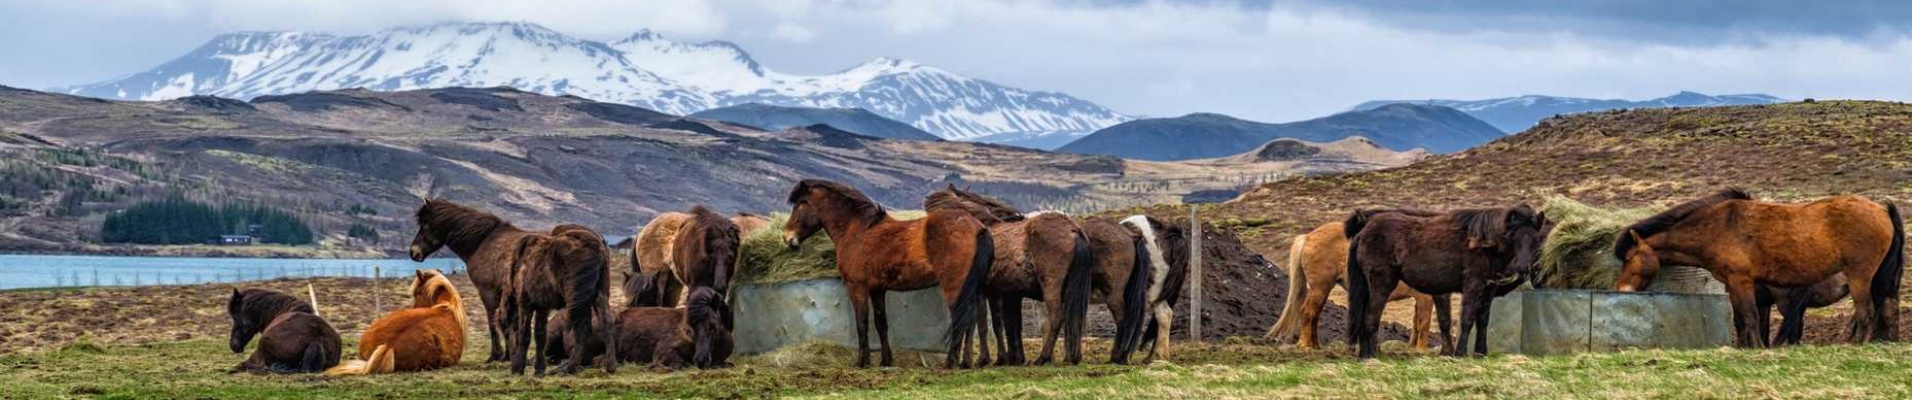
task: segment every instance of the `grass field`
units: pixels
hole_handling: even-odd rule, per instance
[[[1538,358],[1502,354],[1480,359],[1454,359],[1417,354],[1387,353],[1381,361],[1346,360],[1344,351],[1308,352],[1241,343],[1178,346],[1175,362],[1133,367],[1098,364],[1067,367],[1026,367],[949,371],[925,367],[915,353],[898,358],[906,367],[883,369],[847,369],[848,350],[811,348],[798,360],[786,355],[737,358],[735,367],[721,370],[660,373],[629,365],[612,376],[595,370],[573,377],[508,377],[502,365],[485,365],[472,359],[482,341],[473,344],[464,364],[450,370],[370,377],[326,378],[311,376],[228,374],[224,370],[242,360],[219,340],[199,339],[190,341],[102,347],[81,342],[55,351],[0,356],[0,397],[11,398],[627,398],[756,398],[779,397],[898,398],[1717,398],[1903,398],[1912,395],[1912,380],[1904,379],[1912,363],[1912,345],[1816,346],[1760,351],[1737,350],[1645,351]]]

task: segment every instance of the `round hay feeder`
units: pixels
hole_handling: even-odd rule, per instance
[[[834,246],[826,234],[820,234],[793,251],[783,244],[780,227],[787,221],[787,214],[773,215],[768,227],[745,235],[739,262],[739,269],[730,304],[735,316],[736,353],[744,355],[757,354],[806,343],[823,343],[853,348],[857,345],[855,314],[835,265]],[[932,288],[906,292],[889,292],[886,297],[890,342],[894,349],[941,351],[942,336],[949,323],[940,290]],[[882,346],[873,324],[868,338],[873,350]],[[900,219],[920,217],[922,213],[905,211],[891,214]]]

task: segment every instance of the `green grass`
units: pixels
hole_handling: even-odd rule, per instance
[[[45,353],[0,356],[0,398],[100,397],[105,398],[745,398],[778,397],[909,398],[1555,398],[1901,398],[1912,395],[1912,384],[1903,374],[1912,364],[1912,345],[1817,346],[1757,351],[1724,349],[1673,351],[1650,350],[1538,358],[1502,354],[1480,359],[1455,359],[1422,355],[1388,354],[1378,361],[1349,361],[1339,349],[1324,353],[1245,344],[1178,345],[1175,362],[1133,367],[1098,364],[1064,367],[1026,367],[949,371],[922,367],[914,354],[898,357],[903,368],[857,369],[845,367],[849,352],[840,350],[807,360],[811,365],[776,365],[765,356],[736,359],[737,367],[720,370],[659,373],[628,365],[612,376],[595,370],[573,377],[509,377],[501,365],[485,365],[470,358],[480,350],[475,342],[464,364],[448,370],[369,377],[325,378],[309,375],[229,374],[223,371],[243,358],[226,350],[220,339],[132,346],[73,346]]]

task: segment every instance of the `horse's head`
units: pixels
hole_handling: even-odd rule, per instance
[[[1631,243],[1625,251],[1624,263],[1619,277],[1616,282],[1616,290],[1624,292],[1632,292],[1642,290],[1654,280],[1661,267],[1661,263],[1654,251],[1645,240],[1634,230],[1628,228],[1626,235],[1618,240]]]
[[[415,279],[411,286],[413,301],[413,307],[431,307],[438,304],[457,301],[458,295],[456,290],[450,283],[449,279],[436,269],[415,270]]]
[[[444,199],[427,199],[414,215],[418,230],[410,247],[410,256],[414,261],[421,262],[442,247],[448,247],[464,256],[475,250],[478,245],[496,229],[510,226],[496,216],[463,206]]]
[[[230,339],[230,348],[235,353],[242,353],[254,336],[262,330],[262,325],[267,321],[256,321],[254,316],[244,308],[244,296],[238,289],[234,288],[228,304],[228,311],[233,323]]]
[[[415,218],[418,229],[410,246],[410,258],[416,262],[422,262],[433,253],[445,245],[443,228],[433,226],[437,221],[435,210],[440,207],[434,203],[444,201],[437,199],[429,199],[416,211]]]
[[[881,207],[853,188],[838,183],[814,179],[807,179],[798,183],[793,189],[787,199],[792,208],[788,221],[783,228],[785,245],[794,248],[800,246],[803,241],[833,224],[853,224],[859,220],[872,225],[887,215]]]
[[[1460,212],[1460,221],[1465,231],[1469,248],[1497,253],[1509,261],[1504,270],[1512,280],[1524,276],[1530,276],[1539,257],[1541,246],[1551,225],[1543,215],[1523,203],[1512,208],[1469,210]]]

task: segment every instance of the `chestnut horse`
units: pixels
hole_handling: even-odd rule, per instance
[[[1894,341],[1899,286],[1903,268],[1904,227],[1896,205],[1878,203],[1858,196],[1837,196],[1801,204],[1762,203],[1740,189],[1730,189],[1677,206],[1627,227],[1627,235],[1616,241],[1613,255],[1626,261],[1616,285],[1620,291],[1638,291],[1653,280],[1662,262],[1704,268],[1725,285],[1735,314],[1736,344],[1743,347],[1766,347],[1768,339],[1761,332],[1755,291],[1758,285],[1801,287],[1817,284],[1835,274],[1845,275],[1855,311],[1848,329],[1849,342]]]
[[[242,352],[255,335],[259,335],[259,345],[248,359],[235,368],[234,372],[320,372],[337,365],[341,356],[342,347],[339,334],[323,319],[319,317],[312,306],[290,295],[265,289],[249,289],[242,291],[235,289],[228,303],[228,313],[234,323],[229,345],[234,353]]]
[[[1189,246],[1190,240],[1185,228],[1143,215],[1135,215],[1123,219],[1120,223],[1140,238],[1145,251],[1138,251],[1138,256],[1146,259],[1149,266],[1147,274],[1149,278],[1143,282],[1146,293],[1142,300],[1148,311],[1147,315],[1153,323],[1141,322],[1145,328],[1139,335],[1138,344],[1148,348],[1144,363],[1150,363],[1158,359],[1166,360],[1170,357],[1169,338],[1174,316],[1173,308],[1180,297],[1188,275],[1188,261],[1192,250]]]
[[[1350,340],[1357,342],[1361,359],[1375,357],[1376,336],[1390,293],[1401,283],[1435,297],[1442,343],[1452,343],[1448,307],[1444,296],[1458,291],[1463,295],[1459,345],[1445,347],[1444,353],[1455,356],[1467,354],[1471,337],[1474,354],[1486,354],[1486,330],[1492,299],[1518,287],[1520,278],[1530,274],[1545,236],[1546,218],[1524,204],[1509,208],[1465,209],[1430,216],[1392,210],[1362,210],[1354,212],[1344,224],[1344,234],[1350,242],[1347,266],[1350,317],[1349,324]]]
[[[327,376],[380,374],[404,371],[423,371],[453,366],[460,361],[465,345],[467,321],[461,296],[448,279],[439,270],[418,270],[411,286],[413,307],[394,311],[374,321],[361,337],[356,358],[326,371]]]
[[[837,266],[855,312],[859,346],[856,366],[869,366],[868,330],[872,311],[882,349],[882,366],[894,366],[888,338],[885,298],[887,291],[907,291],[939,286],[950,314],[950,325],[944,336],[947,352],[945,368],[956,367],[959,356],[967,356],[966,332],[977,323],[976,315],[983,304],[982,289],[994,258],[993,243],[987,228],[970,215],[954,210],[931,211],[925,218],[904,221],[891,218],[884,208],[850,186],[824,180],[808,179],[798,182],[787,198],[793,209],[783,231],[785,245],[795,248],[817,232],[826,232],[834,244]]]
[[[988,214],[983,217],[995,221],[987,223],[995,252],[995,259],[984,290],[992,302],[1009,302],[1019,307],[1022,299],[1027,298],[1042,301],[1045,307],[1043,350],[1035,363],[1041,366],[1053,361],[1055,342],[1059,334],[1065,339],[1065,362],[1080,364],[1082,339],[1092,288],[1092,268],[1096,267],[1090,245],[1081,228],[1067,217],[1058,213],[1038,213],[1012,221],[1002,221]],[[956,210],[974,217],[978,207],[964,199],[953,186],[932,193],[923,200],[926,211]],[[983,364],[987,362],[988,329],[978,326]],[[1000,319],[998,325],[1021,325],[1020,315],[1012,319]]]
[[[533,343],[543,347],[550,310],[562,310],[568,321],[569,330],[562,335],[573,338],[595,336],[607,343],[612,335],[609,313],[609,250],[601,236],[584,226],[567,224],[553,228],[552,234],[523,235],[512,265],[513,277],[507,285],[506,298],[497,319],[512,340],[509,350],[511,374],[522,374],[526,363],[525,354]],[[583,347],[576,347],[569,358],[556,369],[562,374],[575,374],[588,359],[579,355]],[[534,370],[537,375],[544,375],[547,358],[534,356]],[[615,372],[616,362],[604,362],[605,372]]]
[[[504,341],[500,339],[500,327],[495,318],[502,301],[504,287],[511,275],[511,263],[522,236],[530,233],[514,226],[494,215],[463,206],[444,199],[428,199],[415,214],[419,229],[410,247],[410,257],[419,263],[441,248],[448,248],[466,264],[468,273],[484,307],[491,350],[486,362],[505,361]]]
[[[1093,261],[1092,298],[1100,296],[1111,314],[1118,317],[1118,329],[1110,363],[1125,364],[1138,343],[1146,309],[1147,279],[1131,281],[1129,276],[1142,276],[1148,273],[1146,246],[1139,235],[1108,219],[1100,218],[1077,218],[1075,223],[1088,239]],[[998,365],[1023,365],[1021,333],[1021,298],[1008,299],[992,299],[989,313],[1002,353]],[[995,231],[999,224],[1022,221],[1030,217],[1002,201],[951,186],[940,192],[956,195],[963,201],[960,206]],[[982,335],[985,345],[989,340],[986,330]]]
[[[1288,267],[1289,279],[1284,308],[1275,324],[1271,326],[1264,339],[1280,341],[1295,340],[1300,348],[1319,349],[1318,329],[1320,312],[1325,308],[1334,285],[1344,284],[1348,243],[1343,222],[1338,221],[1325,224],[1308,233],[1295,236],[1289,249]],[[1429,338],[1435,301],[1434,297],[1414,290],[1403,283],[1395,288],[1387,298],[1390,302],[1411,298],[1415,300],[1415,309],[1409,345],[1417,349],[1430,348]]]

